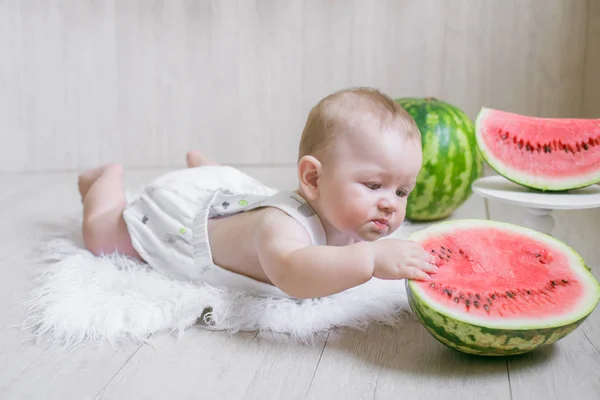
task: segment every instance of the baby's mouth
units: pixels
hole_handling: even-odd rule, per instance
[[[386,230],[388,227],[388,221],[384,219],[376,219],[371,221],[375,226],[377,229],[382,230]]]

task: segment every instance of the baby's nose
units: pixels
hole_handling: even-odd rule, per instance
[[[389,199],[385,198],[380,200],[379,204],[379,208],[382,210],[389,211],[387,212],[392,212],[396,211],[397,207],[394,201],[390,201]]]

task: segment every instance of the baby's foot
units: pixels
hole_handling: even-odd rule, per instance
[[[81,197],[82,203],[84,199],[93,183],[101,176],[106,172],[110,172],[122,174],[123,170],[121,165],[117,164],[108,164],[99,167],[87,170],[80,174],[78,178],[78,187]]]
[[[188,152],[186,156],[186,160],[188,168],[193,168],[201,166],[212,165],[218,165],[220,164],[206,157],[196,150],[193,150]]]

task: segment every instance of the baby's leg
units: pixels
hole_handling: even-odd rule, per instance
[[[79,177],[79,187],[83,202],[83,222],[82,231],[85,247],[95,255],[108,254],[115,252],[139,259],[141,258],[133,246],[123,215],[123,211],[126,205],[126,199],[123,184],[123,168],[117,164],[109,164],[104,166],[84,172]]]
[[[196,150],[192,150],[187,153],[186,158],[188,168],[193,168],[201,166],[210,165],[218,165],[220,164],[208,158]]]
[[[85,171],[79,175],[78,182],[78,187],[81,198],[82,203],[92,183],[94,183],[107,167],[106,165]]]

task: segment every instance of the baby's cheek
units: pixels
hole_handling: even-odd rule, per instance
[[[360,204],[360,202],[354,201],[351,202],[347,202],[344,206],[340,207],[339,211],[343,213],[343,217],[347,222],[356,221],[362,221],[368,217],[368,209]],[[354,223],[350,223],[350,225],[355,225]]]
[[[346,219],[347,218],[354,218],[362,213],[362,211],[360,205],[356,204],[356,202],[347,202],[346,204],[341,207],[340,206],[340,211],[344,213]]]
[[[351,221],[360,221],[371,217],[372,208],[370,200],[360,190],[344,188],[346,190],[340,190],[339,195],[340,197],[337,205],[337,210],[339,213],[344,215],[344,219]]]
[[[394,214],[395,221],[394,221],[398,226],[401,225],[405,218],[406,214],[406,203],[404,203],[399,206]]]
[[[353,216],[354,218],[357,222],[357,224],[363,224],[368,221],[372,219],[374,216],[375,210],[367,205],[358,208],[354,211]]]

